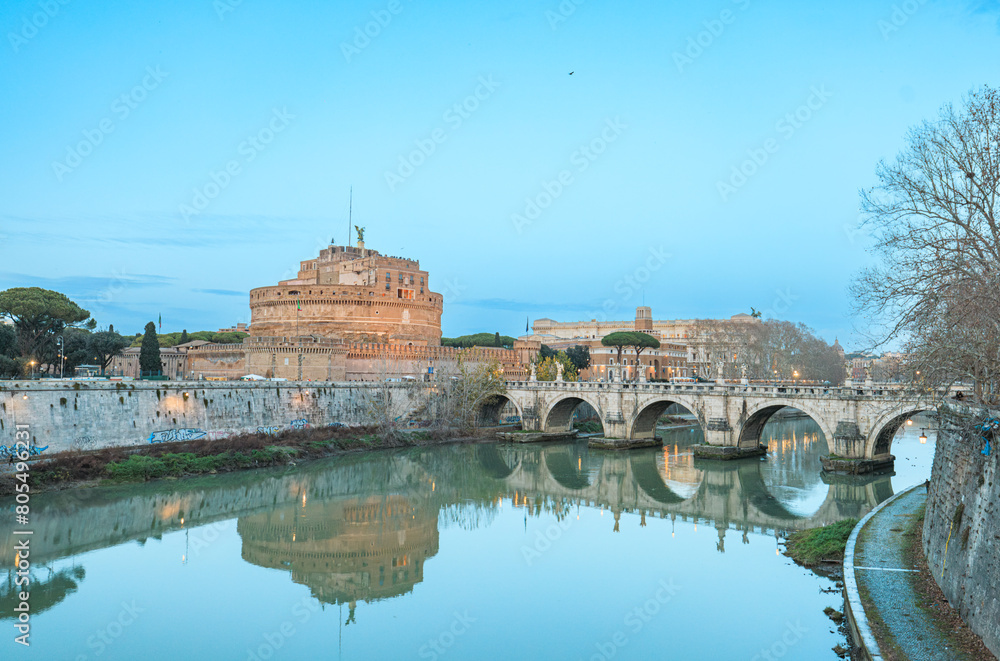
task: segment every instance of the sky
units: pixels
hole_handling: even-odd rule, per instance
[[[662,319],[725,317],[755,308],[769,317],[805,323],[827,340],[862,349],[848,286],[870,259],[868,234],[859,229],[859,191],[876,184],[875,165],[900,151],[907,131],[977,86],[1000,84],[1000,3],[971,0],[842,1],[834,3],[740,0],[701,2],[545,0],[496,3],[402,0],[267,3],[260,0],[177,0],[172,3],[62,0],[4,0],[0,16],[0,287],[39,286],[64,292],[90,311],[100,325],[131,333],[162,315],[164,331],[211,330],[249,321],[248,291],[295,275],[299,263],[329,244],[356,240],[348,219],[365,228],[366,246],[387,254],[417,259],[445,300],[443,331],[446,336],[485,331],[519,335],[528,318],[629,320],[643,303]]]

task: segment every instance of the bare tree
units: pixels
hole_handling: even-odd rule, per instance
[[[946,104],[935,121],[927,121],[907,133],[906,145],[893,163],[880,162],[876,170],[878,185],[862,193],[863,226],[872,229],[880,264],[863,271],[851,288],[859,311],[870,321],[869,332],[874,346],[901,339],[910,357],[914,375],[919,371],[922,385],[938,385],[964,381],[974,384],[978,401],[996,403],[1000,360],[1000,281],[997,270],[1000,259],[1000,229],[996,217],[997,194],[1000,187],[1000,93],[989,86],[971,91],[958,108]]]
[[[494,359],[483,359],[473,351],[473,353],[462,353],[454,367],[443,369],[438,375],[438,381],[441,385],[443,398],[437,409],[439,424],[459,426],[463,431],[469,431],[477,426],[483,406],[495,403],[506,391],[506,384],[500,363]]]

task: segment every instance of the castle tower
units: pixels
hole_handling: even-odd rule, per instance
[[[647,333],[651,333],[653,330],[653,322],[651,312],[651,308],[647,306],[641,306],[636,308],[635,322],[634,327],[636,331]]]

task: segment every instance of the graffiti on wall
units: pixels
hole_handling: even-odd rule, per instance
[[[24,450],[24,446],[10,445],[12,446],[0,446],[0,457],[6,458],[12,456],[16,457]],[[43,447],[32,446],[26,449],[28,449],[29,456],[36,456],[47,450],[49,446],[48,445]]]
[[[300,419],[292,420],[289,425],[294,429],[300,430],[308,427],[309,423],[307,419],[303,418]]]
[[[176,429],[159,431],[151,433],[148,439],[148,443],[159,443],[181,441],[190,441],[205,438],[206,432],[200,429],[187,428],[183,429]]]
[[[282,429],[278,426],[258,426],[256,431],[259,433],[271,435],[275,435]]]

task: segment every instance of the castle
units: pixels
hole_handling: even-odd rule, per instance
[[[300,381],[351,381],[392,380],[435,381],[440,374],[454,372],[460,360],[466,363],[499,362],[508,379],[527,378],[529,361],[540,351],[539,342],[519,340],[512,349],[485,347],[462,349],[441,346],[442,295],[431,291],[428,272],[420,269],[419,260],[387,256],[365,247],[360,227],[357,246],[328,246],[316,257],[301,262],[297,277],[274,285],[256,288],[250,292],[251,321],[248,338],[241,344],[192,343],[160,351],[167,362],[163,373],[178,379],[236,379],[249,375]],[[138,377],[138,348],[133,348],[116,358],[113,365],[119,374]]]

